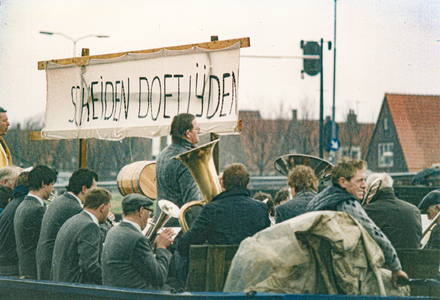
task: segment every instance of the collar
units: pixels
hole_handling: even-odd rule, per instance
[[[134,226],[138,231],[142,233],[140,225],[132,221],[125,219],[121,220],[124,222],[126,222]]]
[[[82,210],[85,212],[92,218],[93,222],[99,226],[99,222],[96,216],[94,215],[90,212],[86,210]]]
[[[42,199],[39,197],[33,194],[32,195],[30,191],[28,194],[28,196],[30,196],[36,198],[42,206],[46,206],[45,205]]]
[[[196,146],[192,144],[188,141],[184,139],[180,138],[175,138],[171,140],[173,141],[173,142],[184,147],[189,149],[190,150],[194,148],[196,148]]]
[[[79,198],[74,194],[73,193],[68,191],[67,193],[74,197],[79,203],[82,208],[83,208],[83,204]]]

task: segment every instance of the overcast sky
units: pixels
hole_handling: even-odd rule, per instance
[[[81,48],[89,48],[92,55],[138,50],[205,42],[209,41],[211,35],[218,35],[220,40],[250,37],[251,47],[240,50],[242,56],[302,56],[300,41],[334,40],[334,0],[277,0],[265,1],[235,0],[165,1],[127,0],[0,0],[0,105],[8,110],[9,119],[13,122],[21,122],[31,117],[44,115],[46,100],[45,72],[37,70],[37,61],[73,57],[73,43],[60,35],[40,35],[39,31],[60,32],[74,39],[90,34],[110,35],[109,39],[88,38],[78,41],[76,55],[80,55]],[[440,95],[440,0],[337,0],[336,121],[343,121],[349,110],[353,109],[361,122],[376,122],[385,93]],[[260,110],[265,117],[272,117],[281,113],[290,118],[292,109],[297,109],[300,119],[307,111],[318,119],[319,109],[319,76],[301,78],[302,60],[291,58],[257,58],[241,57],[240,69],[239,98],[241,109]],[[324,48],[324,87],[325,115],[330,115],[333,98],[333,51]]]

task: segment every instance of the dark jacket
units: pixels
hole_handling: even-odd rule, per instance
[[[348,214],[358,221],[381,248],[383,252],[386,265],[393,271],[397,271],[401,269],[401,265],[396,252],[390,241],[381,230],[368,216],[358,200],[338,185],[331,184],[310,201],[307,207],[307,211],[331,210],[344,212]]]
[[[46,209],[34,196],[27,195],[17,209],[15,214],[14,221],[15,240],[16,242],[17,252],[19,260],[19,270],[20,276],[26,276],[32,279],[37,279],[36,256],[36,250],[40,232],[42,219]]]
[[[75,283],[102,284],[101,255],[103,243],[103,235],[97,224],[93,222],[92,218],[84,210],[82,212],[72,217],[66,221],[60,229],[57,236],[54,247],[51,272],[50,279],[54,281]]]
[[[422,232],[421,217],[419,209],[415,206],[411,204],[396,198],[394,193],[394,189],[387,187],[377,191],[370,203],[366,206],[364,208],[367,214],[389,239],[395,248],[407,248],[416,249],[420,248],[420,243]]]
[[[440,249],[440,225],[436,224],[433,228],[430,235],[429,239],[424,249]]]
[[[262,202],[250,198],[250,192],[246,189],[235,189],[231,190],[227,190],[214,197],[212,201],[204,205],[199,216],[188,232],[181,237],[176,248],[182,256],[188,256],[190,245],[204,244],[206,240],[211,245],[237,245],[247,237],[252,236],[256,233],[270,226],[270,222],[269,218],[267,205]]]
[[[185,203],[195,200],[202,200],[203,198],[196,183],[193,178],[188,168],[184,164],[173,157],[190,150],[194,148],[192,144],[185,140],[181,139],[177,141],[173,141],[172,144],[163,149],[158,158],[156,164],[156,175],[157,197],[158,200],[165,199],[170,201],[177,205],[180,209]],[[177,219],[172,218],[167,222],[166,227],[176,227],[180,226]],[[156,206],[155,211],[160,212],[160,208],[158,206],[158,201],[156,201]],[[159,217],[160,213],[157,213],[155,215],[155,221]]]
[[[82,208],[79,202],[74,196],[67,192],[64,193],[64,194],[58,197],[51,202],[43,218],[40,235],[37,247],[36,257],[37,267],[37,275],[39,280],[49,280],[54,246],[57,234],[62,225],[71,217],[81,212]]]
[[[314,191],[310,191],[306,190],[298,193],[290,200],[280,205],[275,208],[276,212],[275,216],[276,220],[276,223],[279,223],[305,213],[308,204],[311,199],[316,196],[317,193]]]
[[[18,186],[14,191],[14,197],[9,204],[5,207],[4,211],[0,215],[0,276],[19,276],[18,263],[18,256],[16,247],[14,225],[14,221],[15,213],[18,207],[22,202],[29,191],[28,186]]]
[[[102,256],[103,280],[103,284],[107,286],[146,289],[159,289],[164,285],[167,278],[168,268],[172,255],[167,249],[156,249],[156,255],[155,257],[149,240],[137,229],[132,224],[123,221],[113,228],[109,230],[104,245]]]

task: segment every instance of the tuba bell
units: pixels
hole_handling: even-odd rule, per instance
[[[180,210],[177,205],[176,206],[173,202],[166,200],[159,200],[158,205],[161,210],[160,216],[159,217],[155,223],[149,223],[149,227],[145,235],[150,241],[152,245],[153,243],[156,238],[158,234],[158,232],[166,223],[170,218],[178,218],[180,214]]]
[[[309,155],[297,154],[290,154],[281,156],[275,160],[274,165],[275,169],[283,175],[288,176],[290,171],[296,166],[303,165],[311,167],[314,171],[319,183],[320,183],[329,179],[332,170],[334,166],[329,162],[323,159],[313,156]]]
[[[371,183],[366,191],[364,191],[364,195],[362,200],[361,203],[362,206],[366,206],[372,199],[376,193],[380,188],[382,181],[382,179],[378,178]]]
[[[199,188],[204,199],[200,200],[190,201],[181,207],[179,219],[180,224],[184,233],[188,231],[189,229],[188,223],[186,219],[186,214],[189,208],[196,206],[202,206],[209,202],[222,191],[213,159],[212,154],[213,149],[219,140],[218,139],[199,147],[191,150],[190,150],[172,158],[182,162],[190,171],[195,181]]]

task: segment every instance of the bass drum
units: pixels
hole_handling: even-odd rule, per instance
[[[155,200],[157,196],[156,185],[156,161],[138,161],[125,166],[121,169],[117,177],[118,188],[121,194],[125,196],[129,194],[136,193],[144,195],[153,200]]]

